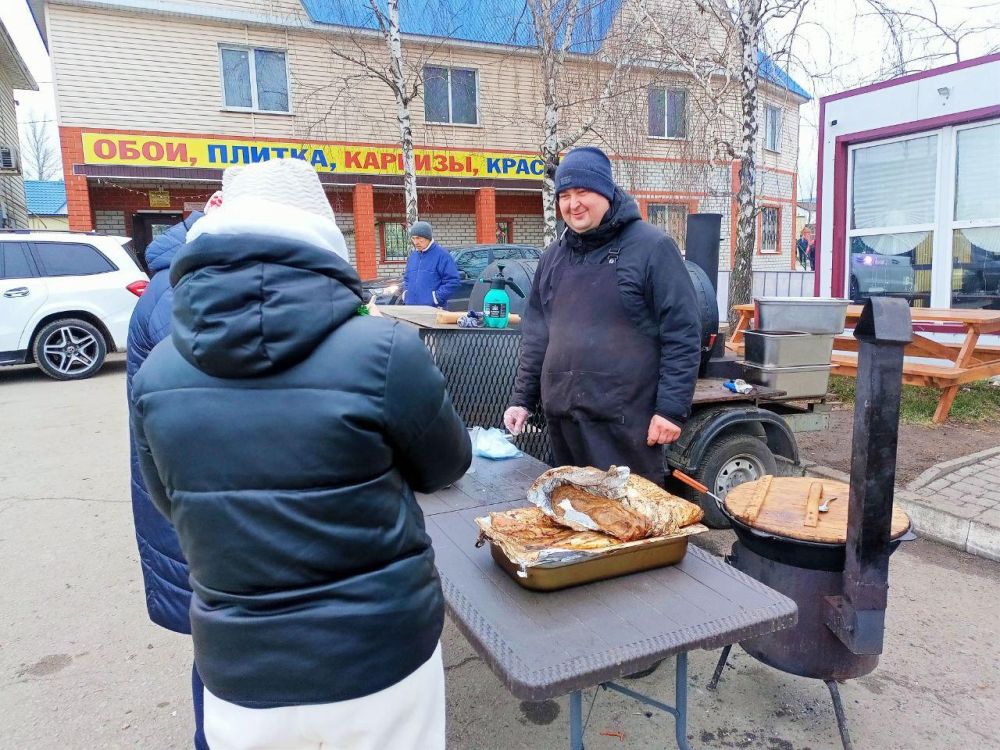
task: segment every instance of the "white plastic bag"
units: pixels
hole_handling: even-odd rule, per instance
[[[473,428],[471,436],[474,455],[496,460],[516,457],[521,455],[520,451],[511,441],[513,436],[509,436],[498,428],[483,428],[478,426]]]

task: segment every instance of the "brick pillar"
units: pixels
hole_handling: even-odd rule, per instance
[[[378,274],[373,189],[372,185],[359,183],[353,187],[353,207],[355,242],[355,257],[357,270],[362,280],[367,280],[376,278]]]
[[[61,151],[67,200],[69,230],[90,231],[95,229],[87,177],[73,174],[74,164],[84,164],[81,129],[77,128],[59,127]]]
[[[481,188],[476,192],[475,201],[476,223],[476,243],[495,243],[497,235],[496,204],[496,192],[494,188]]]

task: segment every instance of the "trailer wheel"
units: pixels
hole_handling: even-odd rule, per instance
[[[775,474],[777,468],[776,459],[766,444],[756,437],[740,434],[722,438],[708,449],[699,467],[692,474],[719,497],[724,499],[729,490],[740,484],[758,479],[764,475]],[[689,499],[698,503],[705,512],[703,523],[711,528],[728,528],[730,524],[726,516],[717,506],[713,499],[705,496],[687,487],[686,492]]]

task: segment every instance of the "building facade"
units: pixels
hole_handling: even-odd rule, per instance
[[[0,228],[26,228],[28,224],[25,194],[19,156],[19,136],[14,93],[14,89],[35,91],[38,87],[2,22],[0,22]]]
[[[818,254],[817,294],[851,297],[859,302],[875,294],[905,297],[914,307],[1000,309],[1000,135],[1000,54],[993,54],[821,98],[818,187]]]
[[[199,208],[218,186],[223,168],[286,155],[306,159],[317,169],[362,278],[396,274],[408,255],[396,107],[390,88],[345,57],[376,59],[386,46],[378,34],[329,15],[329,4],[309,0],[207,0],[203,2],[135,0],[29,0],[53,61],[70,227],[131,235],[139,249],[188,211]],[[408,64],[419,66],[423,86],[410,107],[416,151],[420,218],[433,222],[436,236],[446,247],[498,241],[543,244],[540,143],[543,112],[538,54],[531,46],[503,43],[488,23],[488,3],[459,4],[475,20],[444,38],[425,24],[403,35]],[[579,144],[594,143],[611,152],[619,182],[634,194],[645,216],[682,240],[687,212],[710,211],[724,214],[721,268],[728,268],[735,245],[733,199],[737,168],[731,161],[711,162],[692,147],[701,129],[689,81],[678,72],[643,83],[627,118],[603,119]],[[786,77],[762,80],[758,268],[794,269],[795,166],[798,152],[798,107],[809,96]],[[598,66],[584,54],[570,55],[566,76],[585,89]],[[608,29],[618,22],[623,0],[599,4]],[[586,103],[563,115],[569,131],[586,115]],[[662,0],[669,4],[694,7],[688,0]]]

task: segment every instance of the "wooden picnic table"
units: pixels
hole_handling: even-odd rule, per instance
[[[476,548],[478,530],[473,520],[492,511],[527,505],[526,489],[548,466],[532,458],[526,456],[500,461],[476,458],[470,471],[452,487],[433,494],[418,496],[432,541],[448,611],[465,637],[506,687],[520,700],[539,701],[570,694],[570,749],[583,748],[582,690],[598,686],[617,691],[674,715],[677,746],[687,750],[687,653],[692,650],[718,648],[794,625],[798,614],[793,601],[725,564],[722,560],[690,544],[686,557],[676,565],[546,594],[523,589],[494,563],[488,545]],[[655,664],[668,656],[676,659],[674,706],[668,705],[612,681]]]
[[[1000,310],[923,308],[915,307],[910,309],[914,329],[913,340],[904,350],[906,357],[942,360],[949,364],[926,364],[909,360],[904,361],[903,382],[910,385],[935,387],[942,390],[933,419],[935,423],[945,422],[961,385],[1000,374],[1000,347],[979,345],[980,336],[1000,333]],[[833,374],[857,377],[857,342],[851,335],[838,335],[834,342],[834,351],[831,361]],[[754,304],[735,306],[740,316],[727,345],[732,350],[742,352],[743,333],[750,328],[754,315]],[[961,344],[942,343],[924,335],[936,331],[951,333],[957,330],[965,335]],[[849,305],[845,327],[851,329],[856,325],[863,309],[863,305]]]

